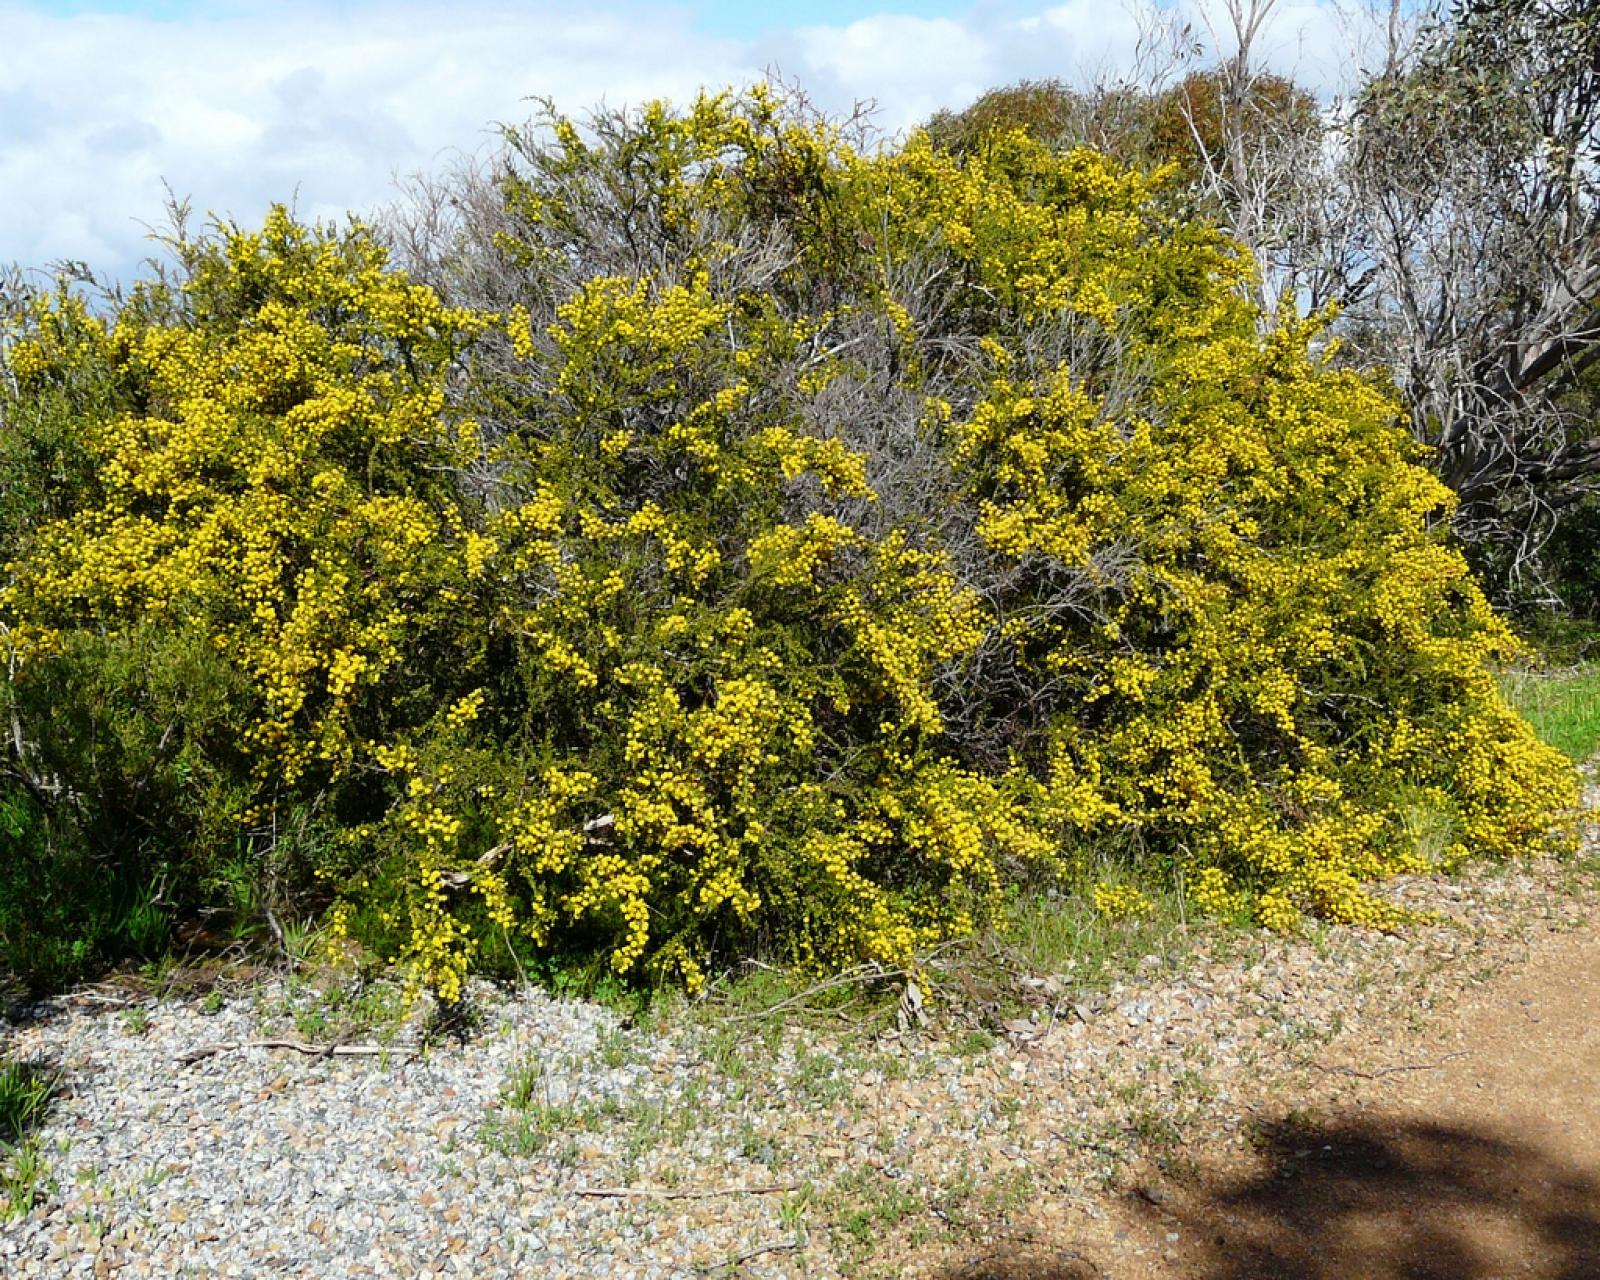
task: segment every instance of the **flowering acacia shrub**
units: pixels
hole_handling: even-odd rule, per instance
[[[334,925],[390,952],[448,999],[483,945],[602,949],[615,969],[702,982],[708,959],[759,946],[818,963],[893,961],[967,929],[1018,881],[1080,871],[1097,836],[1127,831],[1204,906],[1289,928],[1302,912],[1371,923],[1393,918],[1363,885],[1427,863],[1406,823],[1419,801],[1452,817],[1444,860],[1538,848],[1574,789],[1570,772],[1501,701],[1491,670],[1514,643],[1433,523],[1450,498],[1417,462],[1385,394],[1317,354],[1316,324],[1263,324],[1243,298],[1249,265],[1210,228],[1167,222],[1146,179],[1085,151],[1058,156],[1015,134],[959,159],[919,138],[880,152],[762,91],[512,134],[492,172],[457,174],[423,217],[387,228],[405,272],[369,231],[301,227],[276,210],[258,235],[231,229],[180,246],[182,283],[148,285],[106,317],[61,294],[38,299],[5,337],[7,432],[25,436],[34,405],[91,460],[26,526],[0,592],[11,701],[25,724],[15,762],[138,821],[198,867],[222,839],[320,887]],[[119,686],[157,739],[87,771],[96,653],[168,654]],[[278,847],[309,815],[326,837],[286,870]],[[1104,911],[1127,914],[1138,896],[1106,889]]]

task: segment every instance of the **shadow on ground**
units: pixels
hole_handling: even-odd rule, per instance
[[[1158,1206],[1140,1202],[1155,1241],[1175,1231],[1183,1241],[1181,1253],[1169,1263],[1155,1264],[1161,1245],[1136,1264],[1138,1272],[1211,1280],[1479,1280],[1512,1275],[1540,1280],[1600,1280],[1600,1182],[1593,1171],[1582,1171],[1529,1145],[1459,1129],[1380,1118],[1341,1121],[1323,1126],[1281,1122],[1260,1134],[1261,1165],[1250,1175],[1230,1180],[1203,1176]],[[1072,1255],[1008,1254],[1003,1251],[969,1258],[947,1272],[944,1280],[1076,1280],[1080,1277],[1115,1277],[1136,1265]]]
[[[1004,1249],[998,1249],[968,1259],[940,1280],[1100,1280],[1108,1274],[1090,1261],[1087,1255],[1074,1250],[1042,1250],[1022,1252]]]

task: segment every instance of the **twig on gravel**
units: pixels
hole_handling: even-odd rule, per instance
[[[733,1271],[752,1259],[771,1253],[784,1252],[792,1252],[800,1248],[802,1243],[800,1239],[775,1242],[756,1247],[724,1260],[710,1269],[710,1274],[726,1271]]]
[[[68,998],[72,1003],[105,1007],[114,1011],[124,1009],[142,1001],[144,996],[131,996],[125,992],[117,993],[94,990],[83,990],[71,994]]]
[[[761,1019],[803,1005],[814,997],[842,987],[900,980],[914,980],[920,972],[933,966],[935,962],[958,946],[960,939],[940,944],[917,956],[908,968],[887,968],[877,962],[865,962],[824,979],[801,991],[765,1007],[747,1012],[722,1015],[719,1020],[725,1025]],[[781,968],[758,961],[747,961],[747,966],[775,972],[784,972]],[[838,1008],[828,1012],[837,1013]]]
[[[575,1194],[586,1198],[615,1198],[648,1197],[664,1199],[703,1199],[739,1195],[760,1195],[786,1192],[798,1189],[799,1183],[786,1183],[749,1186],[730,1186],[718,1188],[684,1190],[668,1188],[633,1187],[604,1187],[576,1189]]]
[[[1447,1054],[1433,1062],[1397,1065],[1369,1072],[1347,1067],[1328,1067],[1313,1063],[1308,1064],[1316,1070],[1329,1074],[1339,1074],[1364,1079],[1376,1079],[1393,1074],[1435,1069],[1452,1060],[1467,1056],[1467,1051],[1458,1051]]]
[[[823,980],[794,995],[752,1012],[730,1014],[721,1019],[725,1023],[736,1023],[765,1018],[806,1002],[816,996],[837,988],[909,976],[908,971],[900,969],[886,969],[876,964],[868,964],[855,967]]]
[[[378,1056],[390,1051],[386,1046],[333,1043],[319,1045],[284,1039],[261,1039],[249,1041],[217,1043],[198,1047],[182,1054],[176,1060],[180,1065],[187,1066],[221,1053],[250,1048],[286,1049],[312,1056]]]

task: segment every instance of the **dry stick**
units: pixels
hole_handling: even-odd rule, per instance
[[[331,1043],[320,1045],[285,1039],[263,1039],[243,1042],[224,1042],[198,1047],[179,1056],[175,1061],[186,1066],[221,1053],[248,1048],[288,1049],[312,1056],[376,1056],[391,1051],[384,1046]]]
[[[670,1188],[622,1187],[579,1188],[573,1193],[580,1197],[593,1198],[613,1198],[652,1197],[664,1199],[702,1199],[738,1195],[760,1195],[786,1192],[798,1189],[799,1183],[749,1186],[735,1186],[707,1189],[674,1190]]]
[[[916,975],[917,968],[885,968],[874,961],[858,965],[822,980],[804,990],[764,1008],[748,1012],[725,1015],[720,1020],[724,1025],[760,1019],[787,1010],[825,992],[841,987],[902,978],[909,979]],[[918,959],[917,965],[930,965],[945,953],[955,948],[959,940],[939,944]],[[775,966],[752,962],[762,968],[777,971]]]
[[[76,1003],[97,1005],[117,1009],[126,1008],[140,1002],[141,997],[90,990],[84,990],[70,994],[68,998]]]
[[[764,1018],[803,1003],[813,997],[845,986],[860,985],[868,982],[909,976],[906,970],[891,970],[881,969],[876,966],[860,966],[819,982],[792,996],[756,1011],[728,1015],[721,1020],[725,1023],[735,1023]]]
[[[1364,1079],[1377,1079],[1392,1074],[1435,1069],[1452,1060],[1467,1056],[1467,1051],[1457,1051],[1445,1055],[1436,1061],[1428,1063],[1404,1064],[1368,1072],[1346,1067],[1328,1067],[1313,1063],[1308,1065],[1319,1071],[1329,1074],[1339,1074]]]
[[[769,1243],[746,1251],[716,1264],[713,1271],[734,1271],[746,1262],[769,1253],[797,1251],[801,1246],[801,1240]]]

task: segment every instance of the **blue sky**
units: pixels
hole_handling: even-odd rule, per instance
[[[956,0],[913,0],[877,7],[854,0],[696,0],[680,0],[675,5],[614,5],[618,8],[679,9],[691,15],[696,28],[723,38],[750,39],[770,31],[803,26],[842,26],[873,11],[930,18],[960,16],[976,6]],[[238,0],[30,0],[25,6],[49,15],[115,14],[169,21],[202,21],[253,7]],[[316,5],[326,12],[351,12],[373,7],[343,0]]]
[[[292,201],[304,217],[337,217],[393,199],[396,177],[447,165],[453,152],[488,146],[495,123],[525,119],[530,95],[548,96],[575,114],[594,104],[627,105],[663,96],[682,102],[701,88],[748,83],[775,70],[831,110],[874,99],[878,124],[890,134],[910,128],[939,107],[961,107],[989,87],[1033,76],[1085,81],[1127,69],[1142,31],[1169,19],[1188,20],[1202,30],[1222,0],[928,0],[740,4],[737,0],[608,0],[344,0],[0,0],[0,242],[0,260],[35,268],[63,259],[83,260],[102,274],[127,280],[148,250],[147,227],[160,222],[167,185],[202,212],[256,222],[273,200]],[[1264,48],[1269,65],[1322,88],[1335,82],[1349,34],[1334,17],[1333,0],[1278,0]]]
[[[843,26],[872,10],[872,6],[840,0],[818,0],[814,3],[739,3],[735,0],[706,0],[687,5],[702,29],[729,37],[752,37],[771,30],[803,26]],[[885,6],[879,11],[927,18],[959,16],[969,11],[973,5],[935,0],[919,0],[919,2]]]

